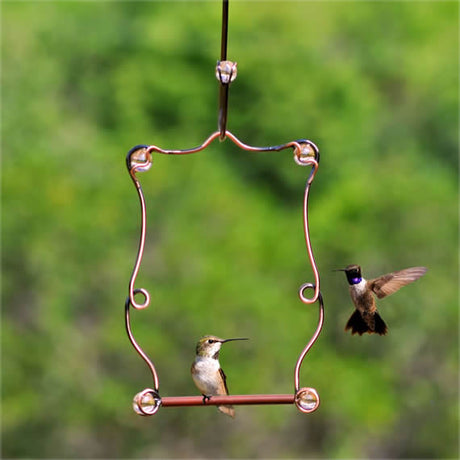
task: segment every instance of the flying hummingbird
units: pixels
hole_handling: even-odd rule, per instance
[[[196,348],[196,356],[191,368],[192,377],[195,384],[203,396],[203,403],[207,399],[214,395],[227,395],[229,394],[226,382],[226,376],[219,363],[219,354],[222,344],[230,341],[241,340],[249,340],[245,338],[222,339],[212,335],[208,335],[199,339]],[[234,418],[235,411],[232,405],[221,405],[217,406],[220,411]]]
[[[422,267],[414,267],[386,274],[377,278],[369,280],[365,280],[361,274],[361,266],[352,264],[343,269],[335,270],[345,272],[349,285],[350,294],[353,302],[356,309],[349,319],[344,330],[346,331],[350,329],[352,334],[358,333],[360,335],[366,332],[370,334],[375,333],[382,335],[387,334],[387,326],[379,314],[377,308],[375,299],[373,294],[375,294],[379,299],[392,294],[397,291],[402,287],[416,280],[425,274],[428,268]]]

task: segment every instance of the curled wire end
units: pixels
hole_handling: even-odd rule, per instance
[[[130,292],[129,300],[132,307],[138,310],[143,309],[148,307],[150,303],[150,295],[148,291],[146,289],[142,288],[137,288]],[[135,295],[140,294],[144,297],[144,301],[141,303],[137,303],[135,300]]]
[[[306,413],[310,413],[315,411],[319,406],[320,402],[319,393],[313,388],[309,388],[305,387],[300,389],[295,393],[294,402],[296,406],[301,412]]]
[[[136,394],[133,400],[133,409],[138,415],[145,416],[149,416],[153,415],[157,412],[161,405],[161,398],[158,391],[150,388],[147,388],[142,391]]]
[[[299,297],[302,302],[306,304],[312,304],[316,302],[318,298],[319,294],[319,290],[315,284],[309,283],[305,283],[299,287]],[[314,291],[313,297],[308,297],[304,295],[304,291],[308,289],[313,289]]]

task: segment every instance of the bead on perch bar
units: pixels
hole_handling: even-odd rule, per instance
[[[218,130],[214,132],[200,145],[191,149],[177,150],[164,149],[154,145],[137,145],[128,152],[126,159],[126,165],[139,197],[141,211],[140,234],[137,256],[129,283],[129,290],[125,305],[125,322],[128,338],[137,352],[146,363],[152,376],[153,388],[147,388],[136,394],[133,401],[133,409],[138,415],[147,416],[155,414],[162,407],[219,405],[295,404],[302,413],[311,413],[318,408],[320,400],[317,392],[314,388],[300,387],[300,371],[304,358],[319,336],[324,322],[324,306],[320,288],[320,278],[314,257],[309,233],[308,210],[309,191],[319,166],[319,150],[314,143],[306,139],[298,140],[275,146],[257,147],[247,145],[226,129],[229,87],[237,75],[236,63],[227,59],[228,11],[228,0],[223,0],[221,54],[221,59],[217,64],[215,72],[220,84],[219,99]],[[139,310],[147,308],[151,300],[149,292],[143,288],[136,288],[135,285],[144,253],[146,230],[146,211],[145,198],[137,174],[148,171],[152,166],[154,154],[180,155],[197,153],[208,147],[217,137],[221,142],[228,138],[238,147],[249,152],[275,152],[292,149],[294,160],[298,165],[311,167],[305,186],[303,205],[303,226],[308,258],[314,277],[314,283],[304,283],[299,289],[298,293],[301,301],[306,304],[319,303],[319,314],[317,327],[313,335],[298,357],[294,369],[294,394],[261,394],[214,396],[207,398],[196,396],[160,397],[159,378],[153,363],[134,338],[131,327],[130,307]],[[310,298],[304,293],[308,290],[314,291]]]

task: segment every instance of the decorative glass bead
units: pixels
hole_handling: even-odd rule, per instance
[[[143,416],[152,415],[156,413],[160,406],[161,400],[158,395],[158,393],[151,389],[146,389],[141,392],[135,395],[133,402],[133,408],[136,413]]]
[[[130,154],[129,159],[130,169],[135,168],[137,172],[143,172],[147,171],[151,168],[152,164],[152,155],[145,146],[141,146],[137,149],[133,149]]]
[[[237,76],[237,63],[231,61],[225,60],[227,61],[218,61],[216,68],[216,77],[220,82],[224,84],[228,84],[234,81]]]
[[[296,393],[295,398],[295,403],[298,409],[305,413],[310,413],[314,411],[318,408],[320,400],[319,401],[319,396],[316,390],[312,388],[302,388]]]
[[[299,147],[300,145],[300,150],[296,148],[294,151],[294,159],[296,163],[303,166],[306,165],[311,165],[311,162],[309,160],[313,159],[317,162],[319,162],[319,151],[315,145],[310,141],[298,141]]]

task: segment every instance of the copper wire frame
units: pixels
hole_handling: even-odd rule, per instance
[[[300,387],[300,370],[305,357],[317,339],[322,329],[324,321],[324,306],[320,288],[320,277],[313,254],[309,231],[308,214],[308,203],[310,187],[317,172],[320,158],[317,146],[309,140],[303,139],[280,145],[265,147],[254,147],[244,143],[226,129],[229,86],[236,76],[236,63],[227,60],[228,22],[228,0],[223,0],[222,17],[221,60],[217,62],[216,75],[220,83],[219,98],[218,131],[214,132],[200,145],[191,149],[179,150],[163,149],[154,145],[139,145],[132,148],[127,154],[126,163],[131,178],[136,188],[140,202],[141,214],[140,236],[137,256],[129,283],[129,292],[125,304],[125,325],[130,342],[149,368],[153,381],[153,388],[145,388],[134,397],[133,408],[138,415],[147,416],[155,414],[161,406],[167,407],[217,405],[294,404],[302,413],[311,413],[317,409],[320,401],[318,393],[314,388]],[[149,292],[143,288],[134,288],[144,253],[146,230],[146,208],[144,195],[136,173],[148,171],[152,164],[152,154],[180,155],[197,153],[208,147],[217,137],[221,142],[228,138],[241,149],[251,152],[276,152],[292,148],[294,155],[294,161],[301,166],[310,166],[311,170],[306,182],[303,206],[303,226],[308,257],[314,278],[314,283],[305,283],[301,285],[298,293],[301,301],[305,304],[319,303],[319,314],[317,327],[313,335],[297,359],[294,370],[294,394],[265,394],[214,396],[207,398],[199,396],[161,397],[159,391],[159,377],[154,365],[135,339],[131,328],[130,307],[139,310],[147,308],[151,300]],[[309,289],[314,291],[310,298],[304,294]],[[142,295],[143,301],[139,303],[134,297]]]
[[[303,225],[308,258],[311,266],[314,278],[314,283],[303,283],[299,290],[299,296],[301,301],[306,304],[319,303],[319,317],[317,327],[312,337],[298,357],[294,371],[294,394],[236,395],[220,396],[213,396],[209,399],[205,399],[200,396],[166,397],[160,397],[158,374],[153,363],[135,340],[131,327],[130,316],[130,306],[138,310],[149,307],[151,298],[147,290],[143,288],[135,288],[136,279],[138,275],[144,252],[146,229],[146,209],[145,200],[141,185],[137,177],[137,173],[148,170],[152,164],[152,153],[172,155],[179,155],[197,153],[208,147],[214,139],[221,137],[221,131],[215,131],[199,146],[191,149],[179,150],[163,149],[154,145],[139,145],[134,147],[129,151],[126,159],[128,170],[138,193],[141,211],[141,229],[137,256],[129,283],[129,294],[125,303],[125,323],[128,336],[134,348],[146,363],[150,370],[153,380],[153,388],[148,388],[137,394],[135,398],[136,411],[141,415],[153,415],[160,407],[195,406],[228,404],[239,405],[268,404],[295,404],[300,411],[307,413],[315,411],[319,404],[319,396],[315,389],[306,387],[300,388],[300,371],[304,358],[319,336],[324,322],[324,305],[320,290],[320,278],[314,257],[310,238],[308,216],[308,201],[310,188],[319,166],[319,150],[313,142],[304,139],[290,142],[281,145],[266,147],[253,147],[242,142],[229,131],[225,131],[225,137],[229,139],[242,149],[251,152],[264,152],[281,151],[292,147],[295,162],[302,166],[310,166],[311,170],[306,182],[303,206]],[[313,291],[313,295],[309,297],[304,294],[309,289]],[[142,302],[136,301],[135,297],[140,295],[144,298]]]

